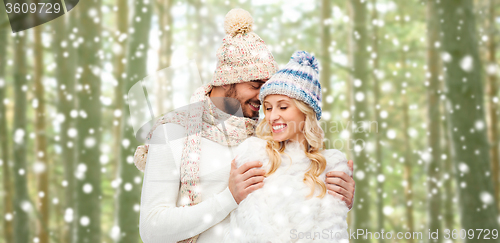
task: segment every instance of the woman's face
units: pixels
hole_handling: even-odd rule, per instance
[[[271,128],[272,135],[274,140],[279,142],[288,140],[301,142],[305,139],[303,131],[306,115],[300,111],[295,105],[294,101],[286,95],[268,95],[264,100],[264,108],[265,118]]]

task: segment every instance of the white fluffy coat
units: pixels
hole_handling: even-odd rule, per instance
[[[286,155],[281,155],[282,163],[275,173],[264,179],[264,186],[248,195],[230,215],[230,224],[225,233],[225,242],[274,242],[347,242],[347,224],[346,219],[349,209],[343,201],[327,193],[323,198],[316,197],[320,192],[318,185],[313,198],[307,199],[307,195],[311,192],[310,187],[303,182],[305,172],[309,171],[310,161],[306,156],[301,145],[297,143],[288,142],[285,151]],[[237,147],[235,151],[237,167],[251,161],[262,161],[264,170],[269,171],[269,157],[265,149],[266,141],[256,137],[251,137]],[[330,171],[342,171],[351,175],[345,155],[337,149],[322,150],[327,162],[326,170],[320,175],[319,179],[325,182],[325,174]]]

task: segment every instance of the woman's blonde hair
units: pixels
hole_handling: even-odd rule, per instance
[[[326,165],[326,160],[320,152],[324,149],[323,146],[324,133],[316,117],[316,114],[312,108],[303,102],[292,98],[295,105],[301,112],[305,114],[304,134],[306,139],[305,154],[311,161],[309,169],[305,174],[303,181],[311,187],[311,192],[307,197],[309,198],[313,196],[316,188],[316,185],[320,187],[321,192],[318,197],[321,198],[326,195],[326,186],[324,182],[317,177],[324,172]],[[267,140],[266,151],[268,153],[270,160],[270,169],[264,176],[268,176],[275,172],[281,164],[281,154],[284,153],[285,147],[285,141],[279,142],[273,140],[271,129],[267,120],[265,119],[257,126],[256,131],[257,137]]]

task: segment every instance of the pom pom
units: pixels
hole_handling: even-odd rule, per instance
[[[312,67],[318,74],[319,72],[319,64],[317,60],[314,56],[307,52],[303,51],[297,51],[292,55],[291,60],[292,60],[298,63],[298,64],[305,65]]]
[[[233,9],[227,13],[224,23],[224,27],[226,34],[228,34],[234,36],[238,34],[244,34],[252,31],[253,19],[249,12],[245,10],[237,8],[238,9]]]
[[[134,155],[134,163],[137,168],[141,171],[144,172],[146,165],[148,149],[149,146],[147,145],[141,145],[143,146],[138,146]]]

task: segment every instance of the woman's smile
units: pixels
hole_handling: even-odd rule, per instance
[[[277,133],[284,132],[287,127],[287,124],[285,123],[276,123],[272,125],[272,131],[273,133]]]

